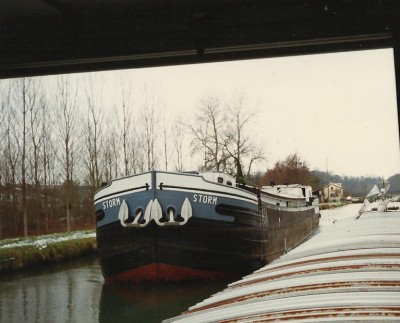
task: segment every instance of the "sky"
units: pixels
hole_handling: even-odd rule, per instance
[[[307,162],[310,168],[345,176],[381,176],[388,177],[400,172],[400,152],[393,53],[392,49],[375,50],[238,61],[137,69],[131,71],[132,84],[144,82],[151,84],[158,91],[168,111],[188,117],[195,112],[199,98],[208,91],[220,93],[222,97],[229,98],[234,93],[241,92],[246,93],[248,109],[258,111],[256,122],[250,127],[255,139],[264,147],[266,161],[258,166],[262,170],[273,167],[276,161],[283,160],[290,155],[296,153]],[[109,81],[116,82],[118,72],[105,72]]]
[[[264,148],[266,160],[255,167],[253,171],[265,171],[276,163],[295,153],[308,164],[309,168],[343,176],[377,176],[387,178],[400,172],[400,153],[393,50],[389,49],[372,50],[236,61],[230,62],[196,64],[91,73],[95,78],[105,80],[102,94],[112,102],[122,80],[129,79],[137,98],[145,83],[155,90],[167,113],[187,119],[197,112],[199,99],[211,91],[226,100],[238,93],[245,93],[247,99],[246,106],[250,111],[257,111],[257,116],[249,128],[250,134],[256,143]],[[200,163],[195,157],[185,158],[184,165],[186,170],[195,170]]]

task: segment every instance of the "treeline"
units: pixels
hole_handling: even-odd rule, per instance
[[[303,160],[296,153],[291,155],[290,155],[285,159],[281,161],[277,161],[272,168],[268,169],[264,172],[260,172],[254,175],[251,179],[255,184],[260,186],[265,185],[270,185],[295,184],[299,183],[305,185],[309,185],[314,189],[312,190],[317,190],[321,185],[322,181],[320,177],[315,174],[311,171],[307,162]]]
[[[94,228],[93,203],[94,192],[104,183],[118,177],[154,169],[173,171],[195,170],[206,171],[220,171],[236,176],[237,181],[265,185],[273,181],[277,183],[301,183],[311,185],[315,190],[326,182],[322,173],[311,172],[306,162],[301,160],[296,154],[276,163],[272,169],[253,175],[252,170],[254,164],[265,159],[263,148],[256,140],[258,135],[250,134],[257,115],[245,93],[237,91],[227,98],[216,92],[205,92],[199,98],[195,107],[187,107],[195,111],[188,119],[171,113],[165,103],[155,89],[145,84],[133,86],[128,73],[121,72],[119,80],[111,86],[93,74],[0,80],[0,238]],[[332,181],[342,182],[349,193],[360,192],[378,179],[373,179],[369,182],[331,177]]]
[[[400,174],[394,174],[388,178],[376,177],[355,177],[343,176],[335,175],[329,176],[332,182],[338,183],[342,183],[344,190],[345,194],[355,196],[364,196],[372,189],[374,185],[378,185],[379,188],[384,188],[382,187],[390,184],[389,193],[400,193]],[[325,183],[329,180],[327,175],[322,172],[314,171],[313,173],[321,178],[323,183]]]
[[[379,177],[357,177],[341,176],[315,170],[311,170],[307,162],[303,160],[296,154],[292,154],[282,161],[277,161],[272,168],[268,169],[264,172],[260,172],[250,177],[249,180],[257,185],[265,185],[273,183],[277,184],[294,183],[300,183],[305,185],[309,185],[316,191],[325,185],[331,182],[338,183],[342,183],[345,196],[347,195],[358,196],[364,196],[372,189],[375,184],[382,188],[384,184],[386,186],[390,183],[389,193],[400,193],[400,174],[396,174],[386,179]]]
[[[177,171],[186,170],[187,161],[197,157],[198,163],[195,168],[199,170],[216,170],[236,174],[242,179],[250,173],[251,167],[256,161],[263,159],[263,151],[255,146],[246,131],[256,113],[243,111],[247,103],[245,94],[241,93],[225,101],[219,94],[207,93],[199,98],[195,114],[187,120],[167,112],[166,105],[155,90],[145,84],[133,86],[128,74],[121,72],[119,81],[110,88],[107,83],[91,74],[76,76],[71,75],[0,80],[0,239],[13,236],[40,234],[94,227],[93,204],[93,194],[102,184],[118,177],[154,169]]]

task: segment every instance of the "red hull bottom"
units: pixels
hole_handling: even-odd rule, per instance
[[[105,283],[133,283],[154,282],[152,283],[171,281],[169,282],[190,281],[211,281],[235,278],[235,276],[229,273],[200,270],[157,263],[155,264],[151,264],[138,268],[114,275],[105,278]]]

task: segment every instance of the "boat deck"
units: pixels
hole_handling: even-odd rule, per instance
[[[365,213],[357,220],[357,210],[353,204],[346,217],[321,219],[319,231],[309,240],[270,264],[232,284],[222,291],[193,306],[180,316],[167,320],[167,322],[251,322],[260,321],[264,322],[284,320],[289,321],[326,322],[378,320],[400,320],[400,211]]]

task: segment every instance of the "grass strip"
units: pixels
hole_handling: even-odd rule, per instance
[[[31,268],[45,264],[55,263],[71,259],[75,259],[83,256],[96,254],[97,250],[96,237],[84,237],[69,240],[49,242],[45,244],[28,244],[19,246],[4,248],[0,248],[0,273],[8,273],[27,268]]]

